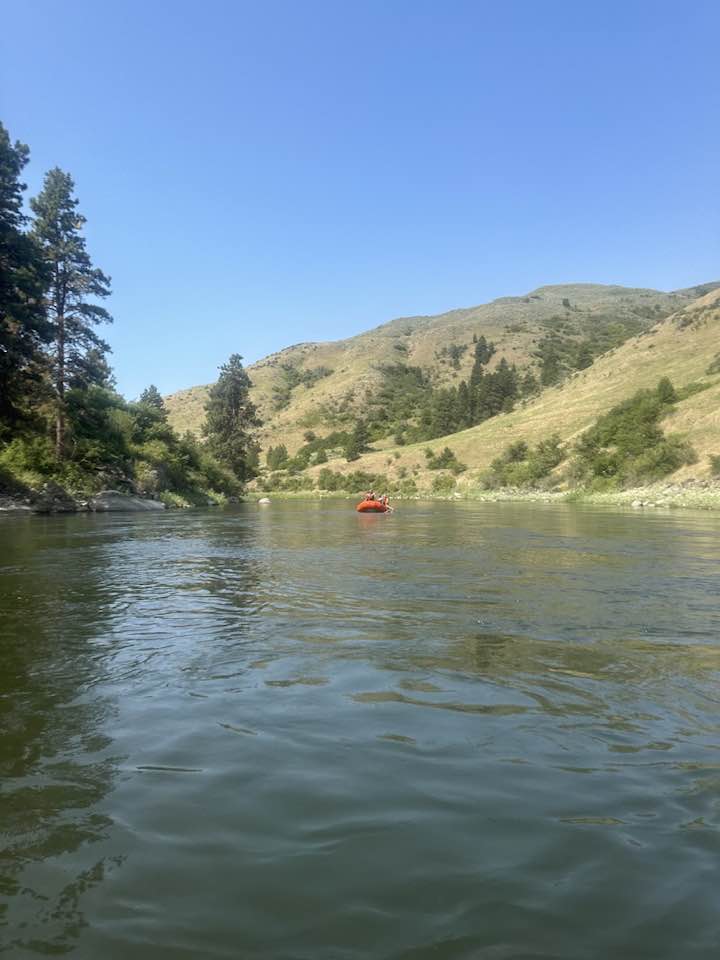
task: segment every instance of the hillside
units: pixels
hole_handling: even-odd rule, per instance
[[[303,433],[310,428],[322,434],[352,423],[365,402],[380,387],[383,366],[401,363],[422,369],[434,387],[455,384],[468,377],[472,364],[472,336],[482,335],[495,344],[497,350],[487,369],[491,369],[504,357],[521,370],[539,371],[538,351],[552,339],[562,344],[587,343],[594,354],[651,328],[653,324],[688,305],[698,295],[712,289],[714,285],[671,292],[589,284],[572,284],[541,287],[521,297],[505,297],[474,307],[454,310],[437,316],[399,318],[367,332],[345,340],[323,343],[301,343],[260,360],[249,368],[253,383],[253,398],[265,423],[260,439],[264,448],[283,442],[292,454],[302,443]],[[208,386],[198,386],[172,394],[166,401],[173,427],[199,434]]]
[[[653,388],[662,377],[669,377],[677,389],[694,383],[704,388],[680,401],[663,424],[664,431],[682,434],[694,447],[698,455],[697,463],[680,468],[672,480],[709,477],[711,455],[720,454],[720,290],[716,288],[595,361],[590,368],[574,374],[561,386],[544,390],[538,398],[472,428],[431,442],[371,451],[349,465],[340,459],[331,462],[332,469],[344,472],[359,470],[383,474],[393,481],[406,475],[415,478],[420,489],[427,489],[432,479],[424,452],[428,445],[437,451],[447,445],[469,469],[457,479],[458,491],[476,486],[480,474],[510,444],[520,440],[535,443],[558,432],[564,445],[569,445],[601,415],[642,388]],[[309,473],[317,475],[319,468],[313,467]]]

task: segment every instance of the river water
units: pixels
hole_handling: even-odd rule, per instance
[[[4,519],[0,533],[0,950],[12,957],[68,954],[82,959],[238,958],[284,960],[519,958],[693,960],[720,956],[720,518],[711,515],[610,510],[567,505],[403,504],[393,516],[358,516],[347,502],[291,503],[192,513]]]

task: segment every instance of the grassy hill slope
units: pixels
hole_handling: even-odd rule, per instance
[[[668,293],[652,290],[588,284],[544,286],[524,296],[502,298],[476,307],[454,310],[437,316],[400,318],[347,340],[324,343],[305,343],[291,346],[250,366],[254,398],[265,424],[260,437],[264,447],[283,442],[291,453],[301,445],[303,432],[311,427],[322,434],[353,421],[363,404],[366,391],[374,391],[382,380],[381,366],[400,362],[425,369],[435,385],[450,385],[467,377],[472,365],[472,334],[483,335],[498,347],[490,368],[503,357],[520,368],[537,367],[536,351],[542,338],[556,332],[568,339],[586,338],[602,327],[620,340],[630,331],[640,332],[691,302],[703,289],[695,288]],[[198,386],[175,393],[166,399],[172,425],[178,430],[199,433],[208,386]]]
[[[414,477],[421,489],[432,481],[424,453],[428,445],[437,451],[447,445],[469,469],[458,479],[458,489],[473,487],[482,471],[511,443],[520,440],[536,443],[558,432],[565,444],[570,444],[601,415],[642,388],[653,388],[661,377],[668,376],[677,389],[695,382],[706,387],[681,401],[663,425],[666,432],[681,433],[692,443],[698,455],[697,463],[682,468],[672,479],[703,478],[710,474],[709,456],[720,454],[720,290],[715,289],[600,358],[588,369],[577,373],[559,387],[546,389],[538,398],[472,428],[432,442],[371,451],[350,465],[338,459],[327,465],[343,472],[358,470],[384,474],[393,480],[404,475]]]

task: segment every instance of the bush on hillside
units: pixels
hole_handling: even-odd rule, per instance
[[[661,420],[670,412],[679,395],[668,379],[663,377],[655,390],[641,390],[597,420],[596,424],[583,434],[575,448],[576,456],[571,470],[574,480],[591,485],[591,489],[611,489],[657,480],[696,460],[696,455],[690,444],[678,437],[665,435],[660,425]]]
[[[706,370],[706,375],[714,375],[720,373],[720,353],[718,353],[711,362]]]
[[[559,435],[555,434],[549,438],[540,441],[533,449],[523,440],[510,444],[502,454],[491,463],[490,468],[481,478],[484,485],[489,488],[510,487],[531,488],[548,484],[543,483],[557,466],[564,460],[565,454],[560,445],[561,441]]]
[[[442,473],[433,477],[432,486],[433,493],[444,494],[448,494],[454,490],[456,486],[456,481],[452,474],[446,473]]]
[[[468,469],[466,465],[458,461],[456,455],[447,445],[438,455],[432,449],[428,448],[425,451],[428,469],[433,470],[449,469],[456,475],[463,472]]]

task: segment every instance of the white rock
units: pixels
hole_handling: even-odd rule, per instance
[[[106,490],[99,493],[89,501],[88,507],[91,511],[100,512],[143,511],[164,510],[165,506],[162,502],[139,497],[112,490]]]

